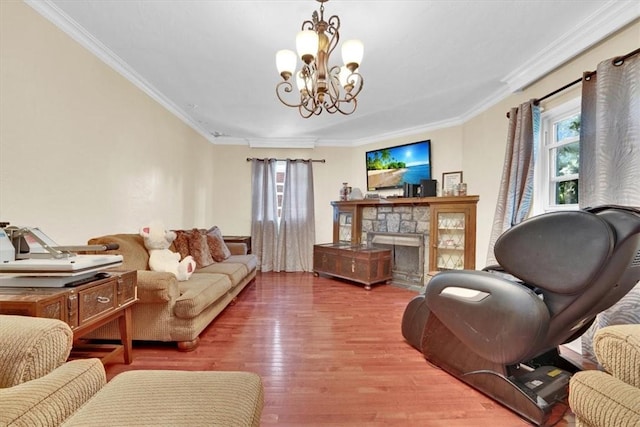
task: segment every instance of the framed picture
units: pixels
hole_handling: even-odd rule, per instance
[[[463,182],[463,171],[455,171],[453,172],[447,172],[443,173],[442,180],[442,196],[450,196],[454,194],[454,187],[459,184]]]

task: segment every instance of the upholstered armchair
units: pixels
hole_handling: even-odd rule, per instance
[[[58,426],[106,384],[105,372],[101,362],[97,359],[89,359],[66,362],[72,346],[73,333],[67,324],[59,320],[19,316],[0,315],[0,426]]]
[[[210,425],[229,426],[259,426],[264,400],[261,378],[256,373],[244,372],[154,370],[134,370],[121,373],[107,383],[104,367],[99,359],[66,361],[72,348],[73,334],[68,325],[59,320],[33,317],[0,315],[0,427],[46,427],[61,426],[70,427],[151,426],[169,425],[176,426]]]
[[[640,324],[609,326],[601,329],[594,335],[593,346],[597,359],[603,370],[592,370],[582,371],[574,374],[570,381],[569,404],[576,417],[577,427],[603,427],[614,426],[625,427],[640,426]]]

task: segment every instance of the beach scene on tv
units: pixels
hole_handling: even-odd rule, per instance
[[[403,187],[404,183],[415,184],[420,184],[421,179],[431,179],[430,162],[430,150],[429,141],[423,141],[423,142],[410,144],[378,150],[366,152],[367,183],[368,190],[375,190],[387,188],[399,188]]]

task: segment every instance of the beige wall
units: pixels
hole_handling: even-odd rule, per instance
[[[505,113],[510,107],[531,97],[539,97],[580,76],[583,70],[593,70],[599,61],[635,49],[640,43],[640,22],[636,23],[522,92],[513,95],[462,125],[352,148],[320,147],[313,149],[253,149],[243,146],[218,146],[210,143],[22,2],[0,1],[0,220],[19,225],[38,226],[61,244],[81,244],[91,237],[104,233],[135,232],[150,219],[161,219],[171,228],[203,227],[218,224],[226,234],[248,234],[250,230],[250,165],[246,157],[279,157],[325,159],[326,163],[314,163],[316,218],[316,241],[331,241],[331,201],[337,199],[342,181],[366,191],[364,154],[367,150],[428,139],[432,140],[433,177],[440,181],[442,172],[463,170],[470,194],[479,194],[477,265],[483,267],[503,161],[506,130]]]
[[[21,1],[1,1],[0,6],[0,62],[0,219],[16,225],[37,226],[61,244],[82,244],[90,237],[104,233],[123,231],[135,232],[150,219],[160,218],[169,226],[188,226],[208,223],[214,215],[216,186],[213,177],[214,148],[211,144]]]

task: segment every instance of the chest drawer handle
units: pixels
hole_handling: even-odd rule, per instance
[[[105,304],[110,302],[111,300],[110,298],[102,296],[98,296],[97,299],[98,302],[101,303]]]

